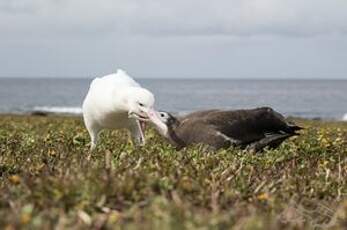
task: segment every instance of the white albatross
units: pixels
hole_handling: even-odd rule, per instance
[[[142,87],[122,70],[118,69],[117,72],[100,78],[96,78],[91,82],[89,90],[83,103],[82,109],[84,122],[91,139],[91,150],[95,149],[98,139],[99,132],[103,129],[127,129],[130,131],[132,140],[135,145],[143,145],[145,142],[143,131],[143,122],[149,119],[161,125],[161,123],[154,108],[154,104],[155,100],[153,94],[148,90]]]

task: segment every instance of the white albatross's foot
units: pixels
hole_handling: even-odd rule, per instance
[[[90,148],[90,152],[93,152],[96,148],[96,144],[92,142],[91,143]]]

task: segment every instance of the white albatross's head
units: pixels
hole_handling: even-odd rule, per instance
[[[158,112],[154,109],[154,105],[155,101],[154,96],[151,92],[146,89],[138,87],[134,87],[130,89],[129,90],[126,99],[126,105],[128,113],[128,117],[130,118],[134,118],[138,120],[143,122],[144,121],[150,121],[155,124],[155,125],[165,130],[166,126],[161,120],[158,115]]]

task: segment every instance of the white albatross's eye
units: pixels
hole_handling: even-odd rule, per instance
[[[144,104],[139,102],[138,101],[138,105],[142,107],[144,106]]]

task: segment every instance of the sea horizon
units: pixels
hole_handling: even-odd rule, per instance
[[[221,79],[191,78],[181,79],[137,78],[138,82],[144,87],[152,91],[156,97],[156,105],[158,109],[183,114],[198,110],[215,108],[220,109],[243,109],[266,106],[271,107],[287,116],[340,120],[344,120],[347,115],[347,80],[343,79]],[[80,114],[83,99],[93,78],[31,78],[0,78],[0,114],[10,113],[15,114],[31,113],[37,111],[56,113]]]

